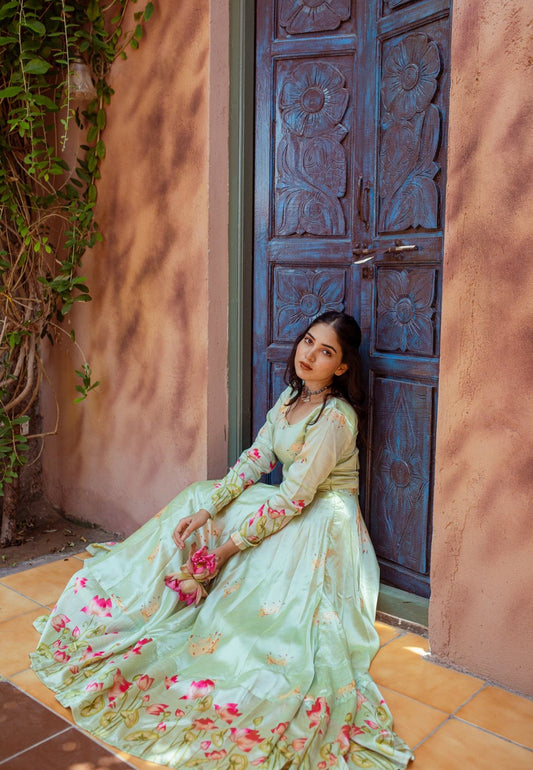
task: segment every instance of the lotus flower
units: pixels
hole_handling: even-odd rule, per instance
[[[193,604],[197,606],[201,600],[207,596],[207,591],[203,584],[213,578],[217,571],[215,555],[208,553],[207,547],[203,545],[201,549],[192,552],[187,562],[179,572],[170,574],[165,577],[165,585],[178,593],[179,599],[189,605]]]

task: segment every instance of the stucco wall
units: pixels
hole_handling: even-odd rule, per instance
[[[533,694],[533,601],[533,525],[531,516],[533,496],[533,409],[531,384],[533,380],[533,272],[531,226],[533,176],[531,51],[528,47],[528,5],[514,0],[456,0],[454,6],[443,317],[430,617],[430,647],[436,656],[522,692]]]
[[[82,405],[73,406],[76,367],[83,361],[61,343],[49,354],[53,388],[43,388],[43,408],[48,428],[55,422],[55,395],[61,407],[60,435],[47,441],[44,458],[44,477],[48,496],[71,514],[129,534],[192,480],[225,472],[227,321],[227,201],[228,19],[224,4],[198,0],[185,3],[158,3],[139,50],[114,63],[109,80],[116,92],[109,109],[105,138],[107,153],[103,166],[96,213],[105,241],[85,257],[84,269],[94,301],[72,314],[77,337],[101,384]],[[207,424],[213,441],[207,441]]]

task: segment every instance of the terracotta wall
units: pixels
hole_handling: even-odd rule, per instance
[[[192,480],[223,474],[226,466],[227,250],[228,21],[226,4],[197,0],[185,3],[158,3],[139,50],[113,65],[110,81],[116,92],[109,110],[105,139],[107,152],[102,171],[96,215],[104,234],[104,242],[85,257],[84,269],[94,300],[72,315],[77,336],[101,386],[83,403],[74,407],[75,371],[83,360],[62,343],[51,352],[52,387],[43,389],[43,408],[48,428],[54,424],[56,395],[61,407],[60,435],[48,440],[44,456],[44,472],[47,495],[70,514],[128,534]]]
[[[449,152],[445,254],[443,325],[435,500],[430,637],[432,652],[443,659],[522,692],[533,694],[533,570],[533,457],[533,409],[531,384],[533,380],[533,311],[532,210],[533,162],[531,137],[533,88],[527,5],[514,0],[457,0],[454,4]]]

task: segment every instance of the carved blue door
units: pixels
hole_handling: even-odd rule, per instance
[[[437,397],[447,104],[449,77],[449,0],[262,0],[256,3],[256,119],[254,279],[254,430],[283,387],[283,373],[292,340],[316,315],[330,309],[345,309],[360,319],[364,337],[363,353],[369,393],[368,433],[362,494],[365,516],[386,582],[428,596],[434,444]]]

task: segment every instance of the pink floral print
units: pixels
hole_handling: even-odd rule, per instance
[[[231,724],[235,718],[242,715],[239,711],[236,703],[227,703],[222,706],[216,705],[214,707],[218,714],[221,719],[229,724]]]
[[[246,728],[239,729],[235,728],[230,728],[230,739],[243,751],[248,752],[252,750],[257,744],[262,742],[263,739],[257,730]]]
[[[97,594],[90,601],[88,605],[82,608],[81,611],[90,615],[94,615],[100,617],[113,617],[109,610],[112,606],[112,600],[99,597]]]
[[[193,681],[189,687],[188,694],[182,697],[182,699],[195,699],[203,697],[208,694],[214,689],[215,685],[213,681],[209,679],[205,680]]]

